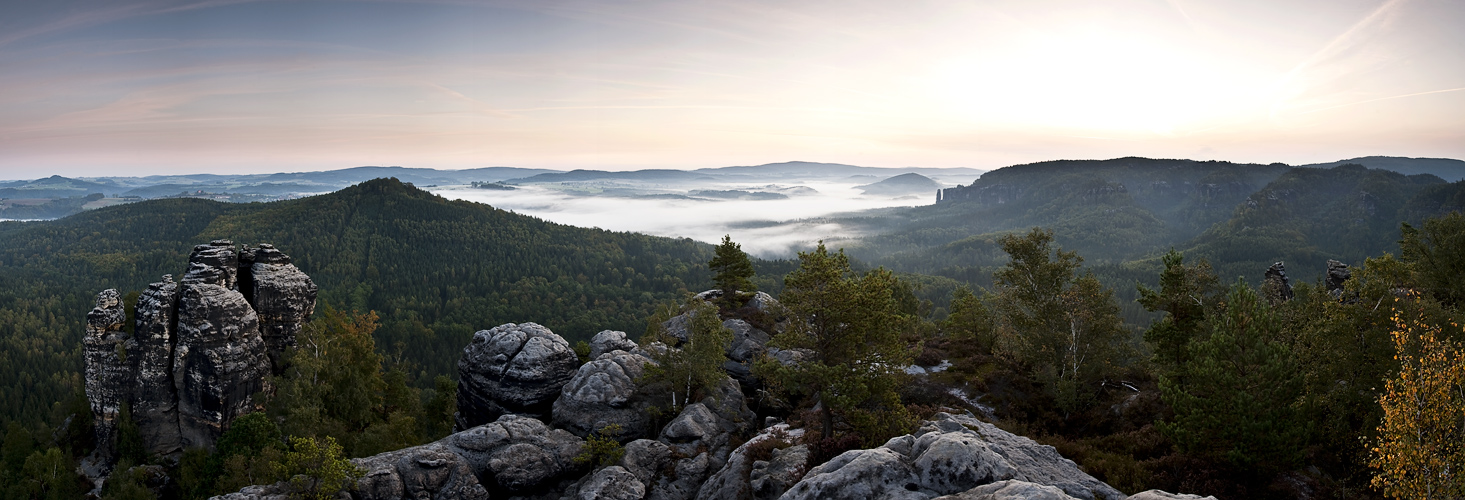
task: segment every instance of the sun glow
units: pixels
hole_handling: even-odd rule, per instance
[[[1260,111],[1264,105],[1265,84],[1228,63],[1162,40],[1117,33],[1077,32],[1064,34],[1026,37],[999,52],[979,51],[962,58],[950,59],[937,69],[931,81],[941,106],[954,117],[980,124],[1024,125],[1115,134],[1179,134],[1215,126]]]

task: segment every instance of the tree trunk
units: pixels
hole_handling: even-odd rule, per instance
[[[821,437],[825,439],[831,438],[834,426],[834,420],[832,410],[828,404],[823,404],[821,409],[822,423]]]

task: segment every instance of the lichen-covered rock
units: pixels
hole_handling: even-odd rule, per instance
[[[283,368],[279,360],[285,350],[294,345],[296,336],[313,313],[318,289],[313,280],[291,263],[290,257],[269,244],[261,244],[256,248],[247,248],[239,255],[239,288],[254,308],[258,316],[260,330],[268,348],[274,374],[280,374]]]
[[[806,445],[801,444],[786,448],[773,450],[771,460],[754,462],[749,475],[749,484],[753,498],[757,500],[772,500],[778,498],[803,477],[808,468],[808,462],[812,456],[812,450]]]
[[[624,446],[624,454],[618,465],[635,475],[642,484],[650,484],[659,471],[671,460],[671,451],[669,446],[662,442],[648,439],[637,439]]]
[[[957,494],[938,497],[938,500],[1078,500],[1056,487],[1015,480],[1004,480],[972,488],[973,489]]]
[[[184,278],[179,297],[177,342],[174,355],[173,380],[178,398],[179,429],[182,447],[211,447],[232,419],[253,410],[251,396],[265,388],[265,377],[270,371],[264,340],[259,333],[257,315],[239,292],[214,284],[191,280],[191,274]]]
[[[565,475],[581,470],[582,465],[574,462],[574,458],[583,450],[584,441],[565,430],[550,428],[537,419],[518,415],[504,415],[494,422],[452,435],[441,441],[452,451],[465,458],[481,478],[492,478],[489,487],[518,492],[539,489]]]
[[[645,485],[633,474],[623,467],[617,466],[609,466],[596,471],[580,488],[575,497],[580,500],[638,500],[644,497],[646,493]]]
[[[94,418],[99,456],[110,457],[115,444],[116,432],[121,405],[129,401],[135,378],[134,366],[137,362],[137,343],[122,329],[126,316],[120,294],[114,289],[107,289],[98,294],[94,308],[87,315],[86,332],[83,342],[86,376],[86,392]]]
[[[589,343],[590,350],[589,359],[597,359],[603,354],[618,350],[629,352],[634,351],[638,346],[635,342],[630,340],[625,332],[610,330],[605,330],[596,334]]]
[[[912,435],[895,437],[879,448],[849,451],[813,469],[784,495],[784,499],[880,497],[929,499],[936,496],[962,493],[977,487],[1009,479],[1056,487],[1066,495],[1085,500],[1124,500],[1125,495],[1080,470],[1073,462],[1064,458],[1053,448],[1007,432],[973,418],[939,413]]]
[[[659,476],[649,488],[646,496],[647,500],[689,500],[695,497],[704,479],[715,470],[707,453],[702,453],[693,457],[680,459],[675,461],[672,474]]]
[[[139,348],[134,395],[130,410],[139,430],[148,454],[171,455],[183,451],[178,425],[177,400],[173,378],[176,307],[179,288],[170,275],[165,275],[162,281],[151,284],[140,296],[135,307],[135,338]]]
[[[916,472],[909,464],[909,457],[884,447],[867,450],[857,450],[846,452],[810,470],[804,478],[785,493],[782,498],[795,499],[865,500],[875,498],[925,500],[934,496],[927,492],[921,492],[916,477]]]
[[[85,468],[105,474],[114,459],[112,445],[115,420],[122,404],[128,404],[148,454],[175,457],[186,447],[211,448],[232,419],[255,409],[250,396],[267,388],[265,376],[270,373],[269,349],[261,332],[256,298],[270,312],[272,332],[293,334],[314,308],[315,289],[309,278],[289,264],[289,258],[269,245],[238,251],[230,240],[218,240],[194,247],[188,261],[188,271],[178,283],[168,274],[139,295],[134,310],[133,334],[122,331],[126,315],[116,290],[104,291],[89,319],[84,351],[87,374],[87,395],[93,406],[97,432],[102,437],[97,454]]]
[[[781,440],[787,445],[803,436],[804,429],[790,429],[787,424],[778,424],[765,429],[734,450],[726,460],[725,465],[709,477],[702,485],[697,494],[697,498],[709,500],[742,500],[752,498],[765,499],[776,498],[801,477],[804,470],[797,470],[798,477],[779,485],[780,480],[788,479],[785,467],[798,460],[797,467],[804,467],[808,457],[808,446],[802,445],[774,450],[774,461],[755,460],[750,456],[754,447],[765,446],[764,441]],[[785,453],[794,447],[802,451],[802,462],[797,457],[799,451]]]
[[[509,324],[475,333],[472,342],[465,348],[458,364],[460,376],[458,395],[458,429],[466,429],[496,420],[499,416],[510,413],[532,415],[542,418],[548,415],[553,402],[567,382],[574,377],[580,360],[564,339],[537,323]]]
[[[638,393],[637,380],[642,376],[646,365],[655,363],[647,356],[620,351],[613,351],[579,367],[571,380],[562,387],[559,398],[553,404],[553,424],[583,437],[612,425],[619,425],[621,431],[612,435],[615,439],[625,442],[651,434],[652,417],[647,411],[650,405],[648,395]]]
[[[1126,500],[1216,500],[1215,496],[1208,496],[1202,497],[1197,495],[1169,493],[1161,490],[1153,489],[1129,496]]]

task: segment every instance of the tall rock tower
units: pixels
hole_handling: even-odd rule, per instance
[[[148,454],[173,455],[192,447],[211,448],[233,419],[256,408],[251,396],[267,388],[266,375],[281,372],[280,358],[314,310],[317,288],[313,281],[290,262],[290,258],[270,245],[236,248],[230,240],[218,240],[193,248],[187,272],[177,283],[168,274],[141,294],[134,309],[134,328],[130,334],[123,329],[126,314],[116,289],[99,293],[96,308],[89,314],[85,350],[88,395],[96,421],[99,444],[96,463],[110,463],[115,457],[114,443],[121,405],[128,404]]]

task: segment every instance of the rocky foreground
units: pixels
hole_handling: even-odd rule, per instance
[[[433,443],[351,460],[364,471],[351,490],[338,495],[342,500],[555,499],[677,500],[700,499],[1025,499],[1144,500],[1202,498],[1154,491],[1128,496],[1087,474],[1053,448],[1007,432],[968,414],[938,413],[911,434],[893,438],[877,448],[849,451],[818,464],[800,429],[775,421],[758,422],[744,394],[758,386],[750,367],[764,355],[784,364],[797,363],[813,353],[766,348],[767,341],[785,326],[776,300],[760,291],[724,325],[734,332],[723,367],[727,376],[699,402],[679,401],[676,415],[658,415],[651,388],[641,386],[642,376],[658,357],[689,339],[690,312],[663,323],[669,344],[638,345],[620,331],[601,331],[590,343],[590,360],[583,364],[565,339],[536,323],[508,324],[477,332],[459,360],[457,432]],[[316,285],[282,253],[268,245],[240,248],[224,239],[195,247],[181,283],[166,277],[138,297],[133,332],[126,332],[123,302],[116,290],[103,291],[89,316],[85,350],[88,390],[100,443],[112,443],[122,405],[130,406],[149,455],[175,456],[188,447],[211,448],[233,419],[255,409],[250,395],[268,389],[266,375],[280,372],[279,360],[315,307]],[[289,499],[289,483],[251,486],[216,498],[224,500]],[[114,450],[104,444],[82,467],[100,488],[115,461]],[[593,445],[587,438],[619,443],[619,457]],[[719,294],[710,290],[696,297],[708,301]]]
[[[800,443],[804,430],[773,422],[756,430],[739,382],[728,376],[713,395],[689,405],[660,429],[651,428],[646,396],[637,385],[638,377],[652,360],[647,349],[675,348],[658,345],[641,348],[619,331],[600,332],[591,345],[595,359],[578,367],[565,383],[561,359],[569,344],[538,324],[508,324],[478,333],[462,355],[462,393],[474,395],[460,400],[459,425],[498,412],[494,421],[479,424],[432,443],[352,461],[366,471],[349,497],[362,500],[413,499],[611,499],[615,500],[764,499],[958,499],[1149,500],[1202,498],[1153,490],[1128,496],[1089,475],[1051,447],[1012,434],[971,416],[938,413],[912,434],[896,437],[878,448],[845,452],[822,464],[810,463],[811,448]],[[574,458],[585,454],[589,432],[613,424],[620,425],[625,454],[612,464],[596,467]],[[289,497],[287,484],[252,486],[218,500],[282,500]],[[561,386],[546,415],[544,391],[533,388],[535,381]],[[525,410],[523,414],[504,411],[511,403]]]

